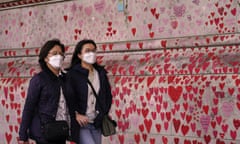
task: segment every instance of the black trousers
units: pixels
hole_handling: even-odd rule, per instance
[[[64,140],[53,142],[41,141],[37,141],[36,139],[36,144],[66,144],[66,140],[62,141]]]

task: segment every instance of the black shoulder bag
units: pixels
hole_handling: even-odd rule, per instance
[[[103,136],[108,137],[106,136],[110,136],[116,134],[116,128],[117,124],[116,121],[112,120],[109,116],[110,115],[106,114],[103,117],[102,123],[102,127],[101,128]],[[92,89],[95,97],[96,97],[96,100],[99,101],[99,99],[95,90],[93,86],[89,80],[87,78],[87,81]],[[103,107],[100,105],[101,110],[103,111]]]
[[[59,121],[55,121],[49,122],[43,125],[43,131],[44,137],[47,141],[51,142],[55,142],[61,140],[66,140],[69,136],[69,127],[67,122],[63,120],[57,120]]]
[[[43,133],[43,137],[49,142],[55,142],[63,140],[67,140],[69,137],[69,127],[67,121],[63,120],[56,120],[48,122],[43,122],[41,116],[40,112],[39,115],[41,126]]]

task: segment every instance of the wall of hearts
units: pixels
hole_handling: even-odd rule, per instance
[[[0,111],[0,144],[17,144],[18,131],[21,120],[21,114],[27,94],[28,83],[32,76],[39,71],[37,54],[44,42],[53,38],[59,38],[66,46],[67,56],[64,64],[67,68],[73,50],[76,43],[83,38],[92,38],[98,43],[98,62],[107,69],[112,88],[113,102],[110,114],[118,123],[117,134],[103,139],[103,143],[120,144],[205,144],[240,144],[240,47],[240,0],[213,0],[209,1],[197,0],[187,0],[183,1],[173,0],[163,0],[159,1],[141,0],[130,1],[124,0],[96,0],[88,1],[68,1],[56,3],[36,5],[28,7],[18,7],[6,9],[7,5],[2,5],[6,8],[0,11],[0,97],[1,104]]]

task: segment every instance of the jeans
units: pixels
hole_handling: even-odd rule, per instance
[[[79,137],[79,144],[101,144],[102,137],[101,136],[101,131],[100,129],[96,129],[93,124],[89,124],[85,126],[80,128]]]

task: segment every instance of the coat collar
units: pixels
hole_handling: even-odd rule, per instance
[[[88,76],[89,70],[88,70],[84,68],[79,64],[76,64],[75,67],[74,65],[72,69],[77,71],[83,74],[84,75]],[[98,72],[102,72],[106,73],[106,71],[103,66],[101,66],[97,64],[93,64],[93,66]]]

